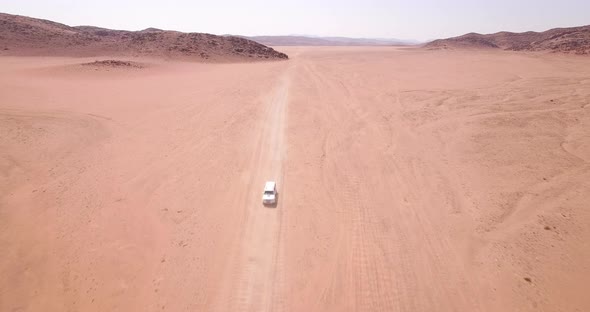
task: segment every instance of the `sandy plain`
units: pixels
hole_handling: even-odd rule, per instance
[[[590,303],[586,288],[590,279],[590,58],[574,56],[476,51],[436,51],[375,47],[291,47],[277,49],[290,55],[289,61],[240,64],[207,64],[138,60],[142,68],[96,68],[78,65],[95,59],[23,57],[0,57],[0,311],[589,311]],[[263,182],[272,178],[278,181],[279,203],[272,209],[260,205]]]

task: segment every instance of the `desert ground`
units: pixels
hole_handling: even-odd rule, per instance
[[[291,58],[286,61],[233,64],[215,64],[131,59],[137,66],[97,66],[94,58],[0,57],[0,311],[590,311],[590,244],[590,57],[493,51],[430,51],[413,48],[367,47],[277,47]],[[269,208],[260,204],[264,181],[278,181],[279,205]]]

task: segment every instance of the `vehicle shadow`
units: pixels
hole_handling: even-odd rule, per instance
[[[275,203],[271,204],[264,204],[263,202],[263,206],[267,208],[277,208],[278,203],[279,199],[279,193],[277,193],[279,192],[275,193]]]

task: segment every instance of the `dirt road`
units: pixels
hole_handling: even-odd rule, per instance
[[[281,242],[281,224],[284,215],[282,201],[286,200],[282,194],[288,194],[287,189],[283,183],[284,179],[283,164],[286,159],[285,131],[287,123],[287,111],[290,80],[290,72],[288,68],[278,80],[278,84],[267,98],[263,99],[264,111],[255,128],[255,149],[252,158],[251,169],[245,177],[248,183],[236,203],[240,210],[247,211],[244,221],[240,226],[242,233],[230,256],[229,274],[226,278],[226,288],[229,292],[221,292],[218,296],[221,311],[272,311],[274,294],[279,291],[278,278],[279,261],[282,261],[279,249]],[[267,180],[277,182],[280,201],[274,207],[261,207],[262,188]]]
[[[590,281],[589,214],[590,174],[590,60],[580,57],[538,54],[453,52],[387,48],[290,48],[290,61],[246,64],[198,64],[135,60],[145,65],[139,69],[95,68],[77,65],[91,60],[59,58],[0,58],[0,251],[0,311],[37,311],[582,311],[590,309],[584,286]],[[275,208],[261,205],[262,188],[266,180],[277,180],[279,200]]]

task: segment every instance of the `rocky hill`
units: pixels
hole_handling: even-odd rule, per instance
[[[521,33],[503,32],[492,34],[486,34],[470,33],[462,36],[445,39],[435,40],[425,45],[426,48],[433,49],[476,48],[499,49],[517,51],[541,51],[565,53],[578,54],[590,54],[590,26],[586,26],[567,28],[559,28],[553,29],[543,32],[525,32]]]
[[[287,55],[253,41],[244,38],[229,36],[219,36],[201,33],[186,33],[149,28],[141,31],[130,31],[114,30],[90,26],[73,27],[50,21],[22,16],[0,13],[0,55],[51,56],[78,56],[82,57],[99,56],[161,57],[166,58],[201,61],[239,61],[288,59]]]

